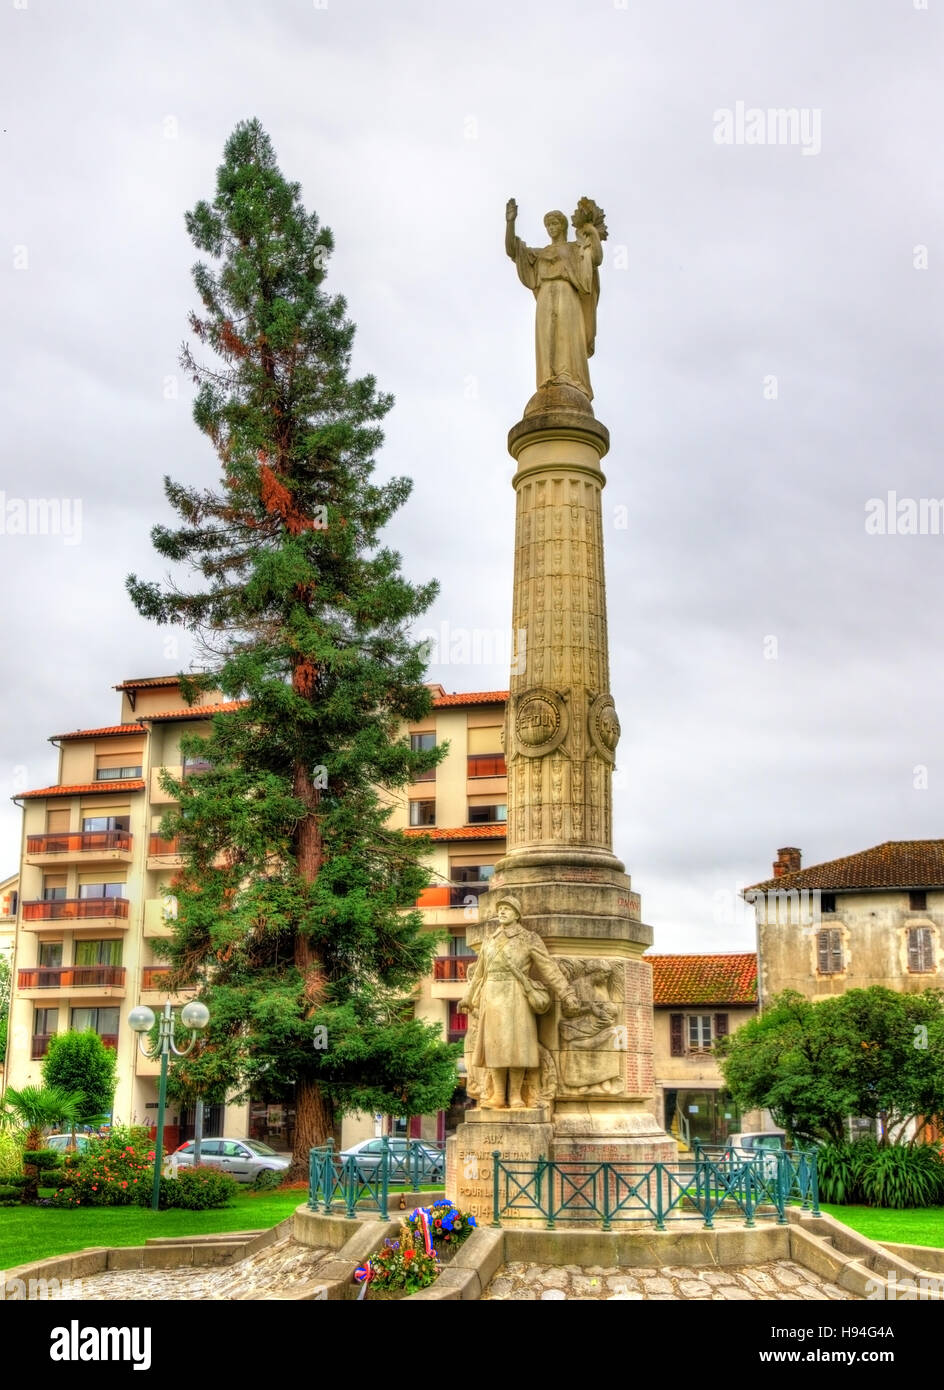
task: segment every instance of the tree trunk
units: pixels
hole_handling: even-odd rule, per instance
[[[292,1182],[306,1180],[309,1172],[309,1151],[311,1147],[324,1144],[333,1137],[334,1111],[332,1103],[325,1097],[317,1083],[309,1078],[300,1078],[295,1085],[295,1135],[291,1167],[285,1179]]]

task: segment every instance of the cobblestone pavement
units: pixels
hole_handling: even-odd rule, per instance
[[[86,1277],[81,1281],[84,1300],[180,1300],[195,1301],[278,1298],[296,1291],[303,1285],[317,1282],[317,1269],[322,1260],[334,1258],[328,1250],[300,1246],[290,1238],[267,1247],[248,1259],[229,1266],[185,1267],[174,1269],[143,1269],[115,1271]],[[71,1291],[64,1292],[60,1297],[75,1298],[74,1284]]]
[[[630,1269],[573,1266],[551,1267],[515,1262],[502,1267],[484,1292],[483,1299],[524,1301],[551,1300],[663,1301],[676,1300],[736,1301],[857,1300],[857,1296],[845,1291],[789,1260],[741,1268],[693,1268],[678,1266],[653,1269],[634,1267]]]

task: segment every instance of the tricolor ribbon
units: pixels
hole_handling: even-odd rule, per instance
[[[365,1299],[369,1282],[374,1278],[375,1272],[371,1260],[368,1259],[365,1264],[357,1267],[354,1273],[354,1280],[362,1285],[357,1297],[357,1301],[361,1301]]]
[[[432,1239],[430,1214],[427,1209],[420,1208],[417,1212],[419,1227],[423,1237],[424,1247],[425,1252],[428,1256],[433,1255],[434,1251]]]

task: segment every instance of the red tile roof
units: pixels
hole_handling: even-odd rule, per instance
[[[458,840],[506,839],[506,823],[496,823],[452,828],[423,827],[406,829],[404,833],[413,836],[428,836],[433,840],[447,841]]]
[[[744,897],[753,890],[782,889],[911,889],[944,888],[944,840],[890,841],[858,853],[763,881],[742,890]]]
[[[145,783],[143,779],[133,779],[129,780],[113,780],[86,784],[64,785],[54,785],[39,789],[16,793],[11,799],[16,800],[22,799],[92,794],[97,793],[136,792],[145,790]]]
[[[98,737],[114,736],[145,732],[144,725],[136,723],[81,730],[50,736],[49,742],[84,739]]]
[[[142,713],[140,717],[142,722],[184,720],[206,718],[218,713],[227,713],[246,707],[250,702],[243,700],[217,703],[206,705],[196,705],[168,711]]]
[[[127,690],[134,690],[151,687],[172,686],[178,686],[181,678],[178,674],[173,676],[165,676],[127,680],[113,687],[116,690],[122,691]]]
[[[435,708],[482,704],[493,704],[506,703],[510,693],[507,689],[487,692],[473,692],[447,693],[434,697],[433,704]]]
[[[653,967],[653,1001],[655,1005],[752,1005],[757,1003],[757,956],[753,953],[681,955],[648,955],[644,957]]]

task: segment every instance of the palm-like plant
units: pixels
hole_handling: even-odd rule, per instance
[[[79,1117],[79,1107],[83,1098],[81,1093],[64,1090],[58,1087],[29,1085],[19,1089],[8,1086],[3,1095],[0,1111],[0,1126],[25,1131],[24,1151],[35,1151],[42,1147],[43,1131],[48,1127],[66,1123],[71,1124]]]

